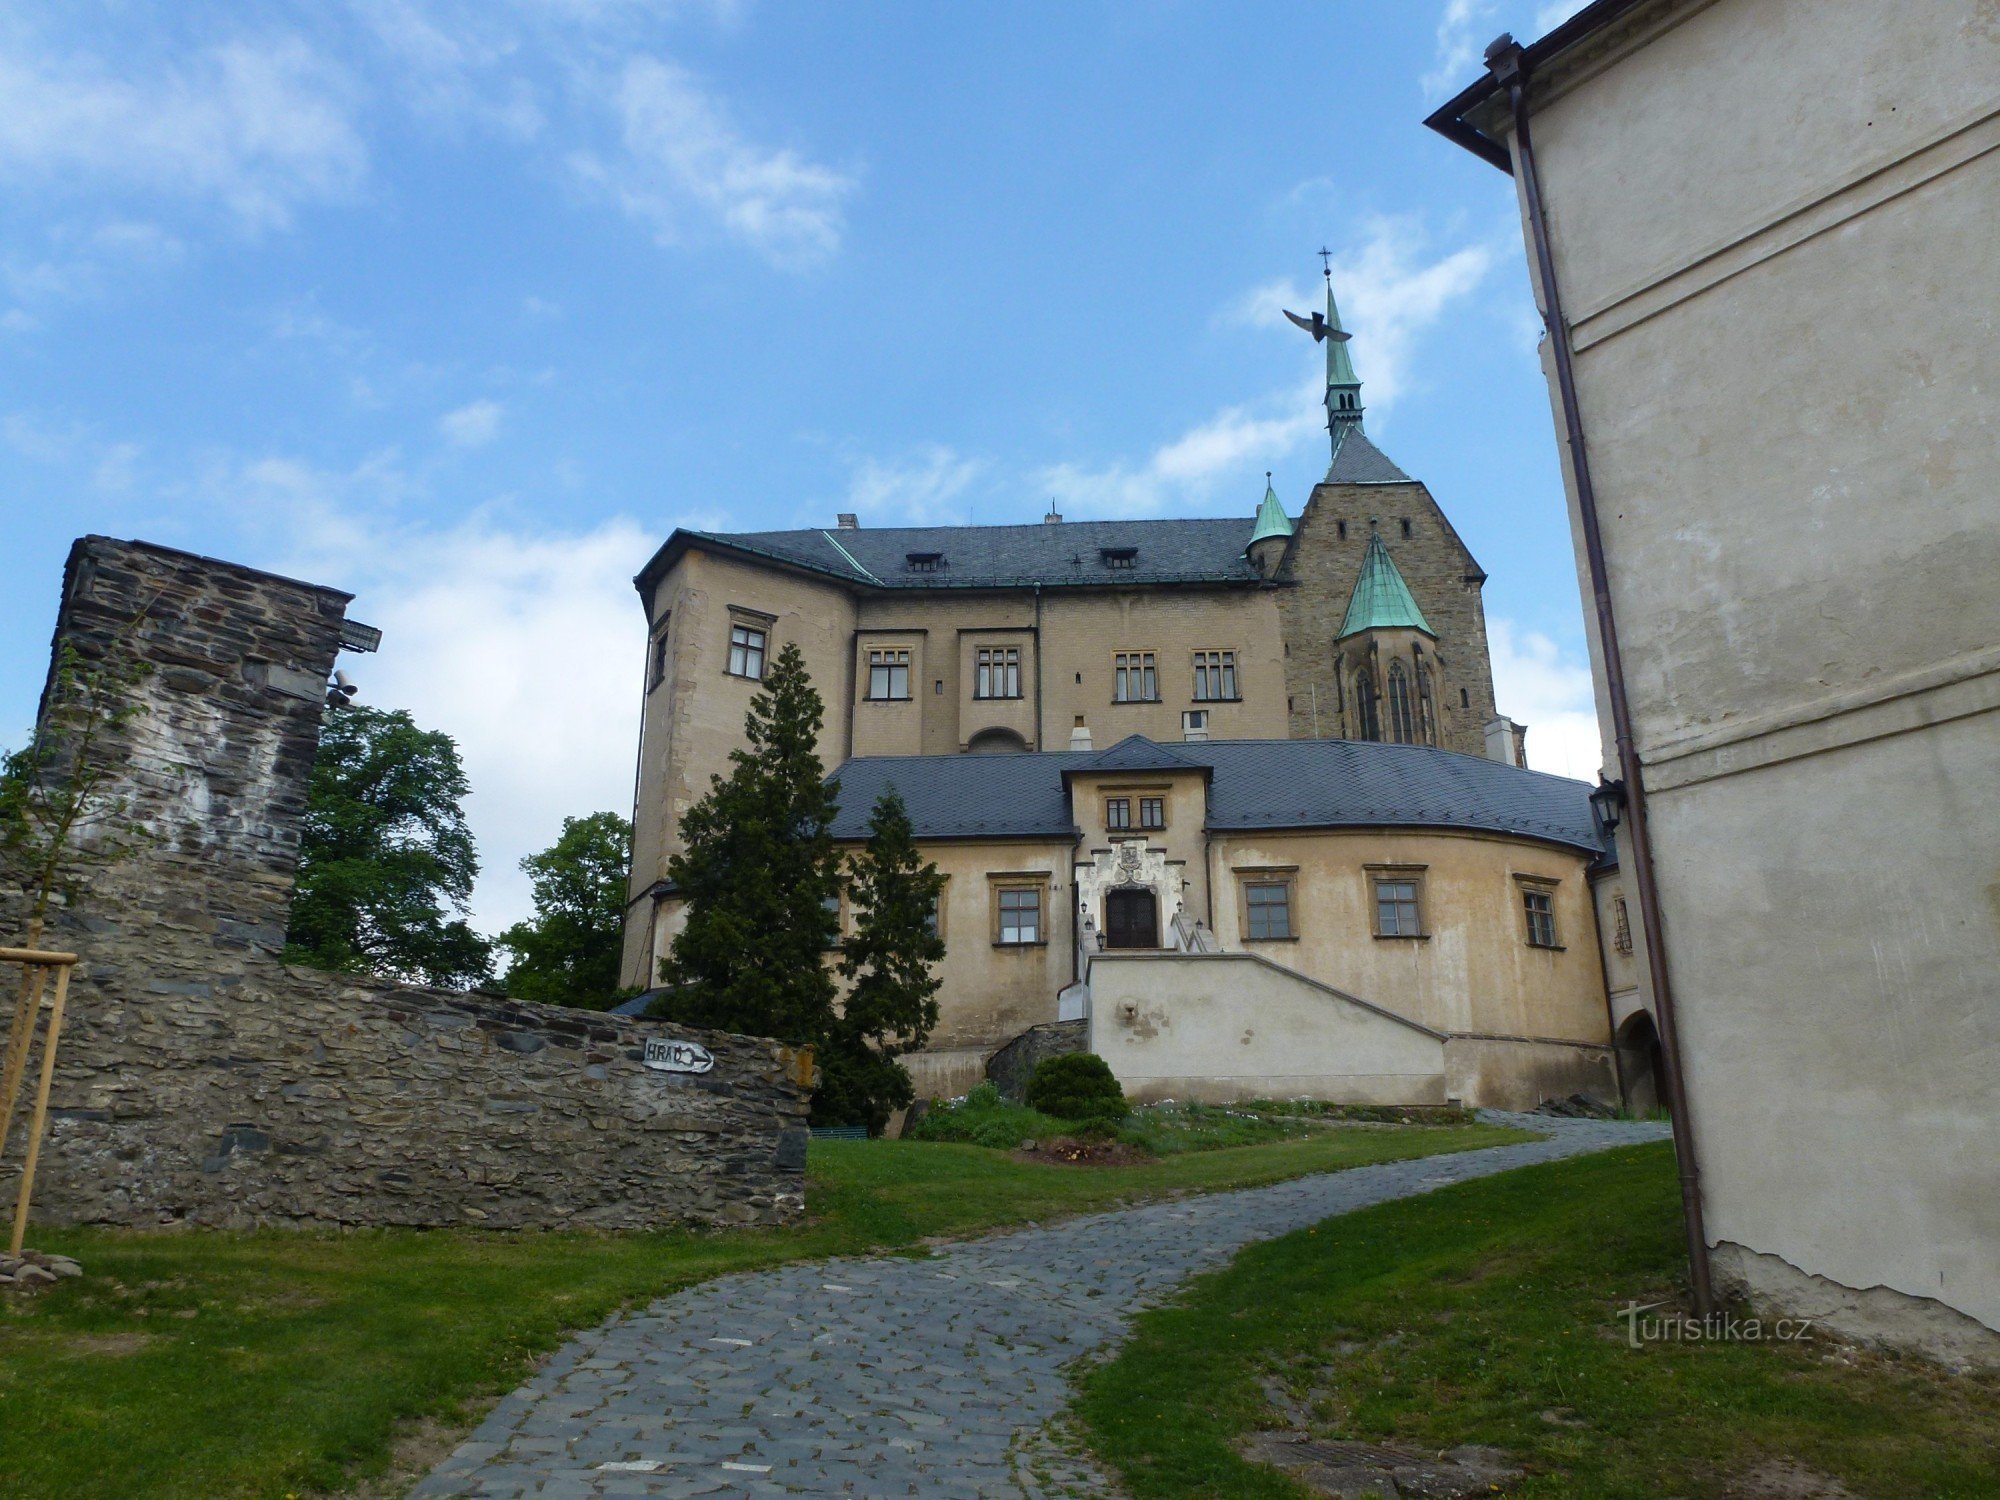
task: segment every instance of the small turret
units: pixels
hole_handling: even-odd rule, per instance
[[[1271,473],[1267,470],[1267,490],[1257,512],[1251,538],[1244,553],[1264,578],[1271,578],[1278,567],[1294,529],[1271,483]]]

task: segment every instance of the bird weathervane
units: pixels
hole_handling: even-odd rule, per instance
[[[1283,308],[1284,316],[1295,325],[1311,334],[1317,344],[1330,338],[1336,342],[1347,342],[1352,337],[1349,333],[1331,324],[1323,313],[1315,311],[1307,318]],[[1330,295],[1330,249],[1323,247],[1319,253],[1323,261],[1323,273],[1328,281]]]

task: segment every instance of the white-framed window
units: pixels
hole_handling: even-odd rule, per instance
[[[743,623],[736,623],[731,626],[727,671],[730,675],[761,681],[765,672],[768,641],[768,634],[763,628]]]
[[[979,699],[1018,699],[1022,697],[1021,652],[1019,647],[981,647],[976,650],[974,698]]]
[[[1115,653],[1114,660],[1114,702],[1155,702],[1160,701],[1155,653],[1150,652]]]
[[[1521,888],[1526,926],[1526,938],[1529,945],[1544,948],[1555,948],[1559,946],[1553,903],[1554,890],[1546,886],[1524,884]]]
[[[1033,945],[1041,942],[1041,891],[1038,887],[1006,886],[997,891],[998,915],[998,943],[1002,945]]]
[[[1236,700],[1240,697],[1237,680],[1236,652],[1231,651],[1202,651],[1194,653],[1194,700],[1200,702]]]
[[[868,654],[869,674],[867,698],[871,700],[907,700],[910,696],[910,650],[897,648],[870,650]]]

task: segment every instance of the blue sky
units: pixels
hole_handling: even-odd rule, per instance
[[[1439,498],[1486,569],[1501,709],[1531,723],[1531,756],[1546,769],[1588,774],[1594,740],[1578,598],[1510,182],[1420,127],[1502,28],[1532,37],[1575,6],[1483,0],[1252,4],[791,5],[751,0],[355,0],[296,6],[70,1],[0,15],[0,637],[0,743],[19,744],[31,721],[65,548],[85,531],[152,539],[354,590],[353,615],[386,630],[383,653],[345,663],[366,698],[458,736],[475,790],[468,807],[486,865],[474,916],[490,930],[525,911],[517,859],[552,840],[563,814],[629,806],[643,622],[628,579],[674,524],[766,528],[802,524],[1036,520],[1053,501],[1069,516],[1252,514],[1268,468],[1294,513],[1327,463],[1312,345],[1277,313],[1317,296],[1319,246],[1328,245],[1375,439]]]

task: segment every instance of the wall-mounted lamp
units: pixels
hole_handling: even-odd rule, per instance
[[[1600,776],[1599,785],[1589,793],[1589,800],[1600,823],[1607,832],[1615,831],[1619,825],[1628,799],[1626,786],[1623,780],[1607,779]]]

